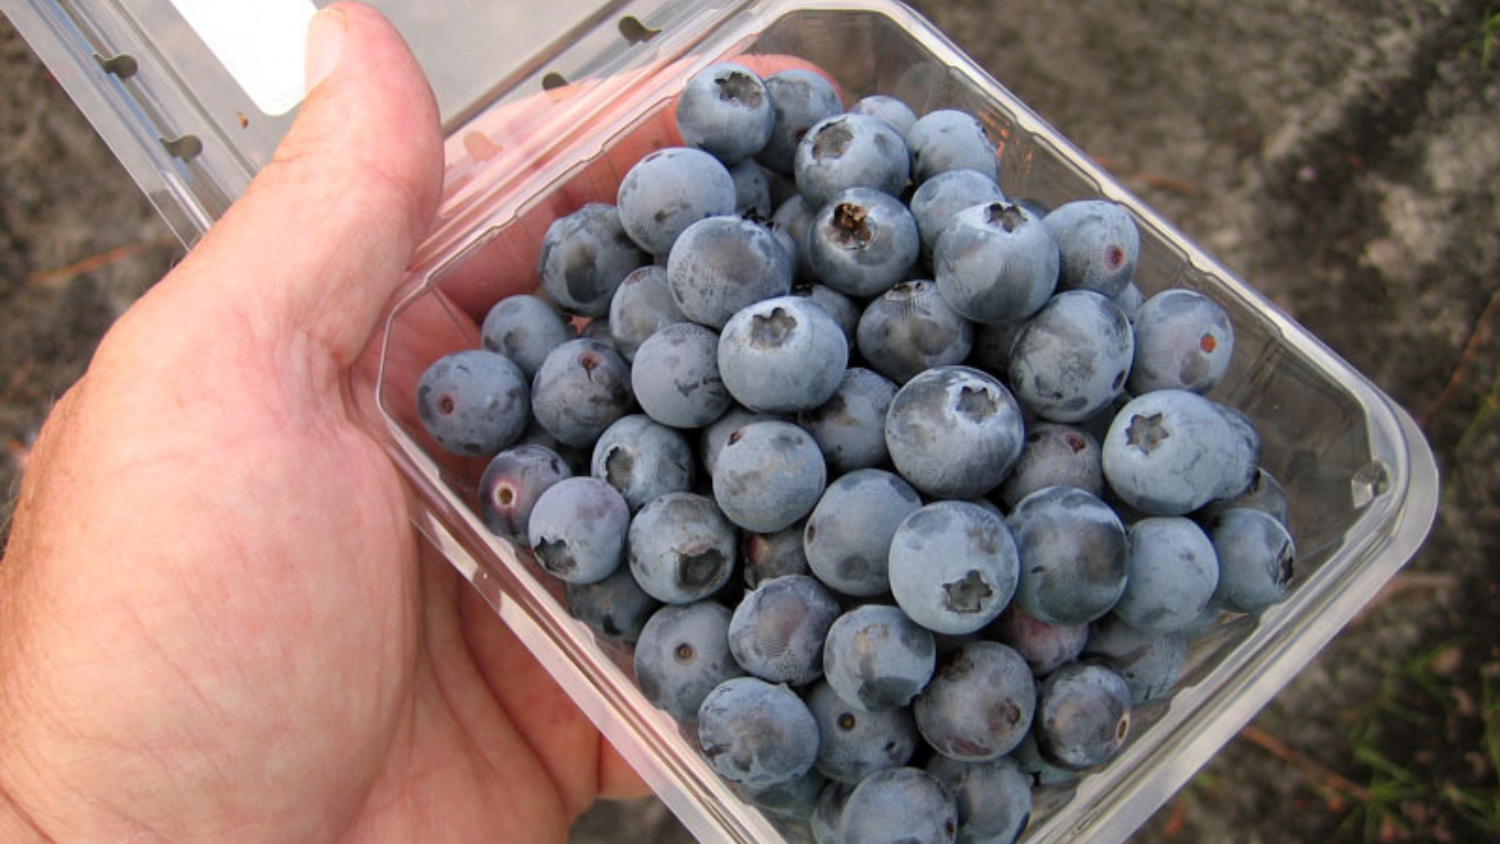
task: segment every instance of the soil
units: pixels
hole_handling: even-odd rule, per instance
[[[1421,422],[1442,467],[1443,489],[1438,521],[1426,546],[1380,598],[1136,836],[1140,842],[1484,841],[1500,835],[1500,771],[1490,746],[1500,728],[1493,687],[1500,674],[1500,594],[1490,564],[1500,557],[1500,236],[1500,59],[1482,68],[1483,19],[1497,10],[1480,0],[1272,0],[1252,5],[1190,0],[1120,0],[1107,4],[929,1],[914,4],[1001,81],[1170,221],[1265,294],[1410,410]],[[0,445],[0,487],[13,495],[30,441],[55,397],[79,376],[102,330],[181,255],[165,227],[63,92],[5,22],[0,25]],[[600,806],[580,820],[573,841],[686,841],[687,836],[655,801]]]

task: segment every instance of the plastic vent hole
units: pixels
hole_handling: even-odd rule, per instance
[[[190,162],[202,153],[202,142],[194,135],[189,134],[174,138],[161,138],[161,143],[168,153],[184,162]]]
[[[555,91],[568,85],[568,80],[560,73],[553,71],[543,76],[541,83],[543,90],[548,91]]]
[[[97,54],[93,57],[99,65],[105,72],[123,80],[132,77],[138,70],[138,64],[132,55],[122,54],[107,58]]]
[[[647,27],[637,18],[633,16],[626,16],[619,19],[618,26],[620,34],[630,43],[637,44],[649,41],[661,33],[661,29]]]

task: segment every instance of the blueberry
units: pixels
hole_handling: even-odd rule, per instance
[[[1035,618],[1053,624],[1083,624],[1104,616],[1115,604],[1126,587],[1128,546],[1127,531],[1109,505],[1085,491],[1063,485],[1040,489],[1020,501],[1007,519],[1020,556],[1020,576],[1015,597],[1016,606]]]
[[[672,249],[667,266],[669,289],[681,313],[691,320],[713,328],[720,328],[740,309],[770,297],[783,296],[790,292],[793,272],[793,259],[766,225],[733,216],[719,216],[701,220],[685,229]]]
[[[978,171],[961,169],[944,172],[924,181],[911,196],[909,207],[919,230],[923,256],[930,260],[938,238],[953,217],[959,212],[974,206],[1004,202],[1005,198],[1001,190],[992,178]]]
[[[945,784],[954,795],[959,825],[957,844],[1012,844],[1020,835],[1029,821],[1032,803],[1030,778],[1020,770],[1012,760],[1004,757],[986,762],[963,762],[940,755],[932,756],[926,766],[927,772]]]
[[[842,102],[837,91],[827,79],[812,71],[794,68],[775,73],[764,80],[773,104],[774,122],[771,136],[761,151],[756,154],[755,159],[772,171],[786,175],[793,173],[796,148],[800,140],[815,123],[842,110]]]
[[[1012,602],[987,630],[989,637],[1013,648],[1025,658],[1036,676],[1041,677],[1074,660],[1082,653],[1089,639],[1089,626],[1085,624],[1052,624],[1030,616]]]
[[[1170,289],[1154,295],[1141,306],[1134,320],[1136,343],[1134,362],[1127,386],[1132,393],[1139,394],[1160,389],[1181,389],[1205,393],[1221,380],[1228,369],[1234,345],[1233,327],[1226,312],[1217,302],[1199,292],[1185,289]]]
[[[560,442],[553,436],[533,416],[515,445],[536,445],[550,450],[561,458],[572,475],[585,475],[589,473],[590,456],[592,443],[588,451]],[[521,530],[524,534],[524,523]]]
[[[857,345],[869,366],[900,384],[927,369],[961,363],[969,356],[973,340],[973,326],[955,311],[931,280],[912,280],[897,284],[867,306],[860,319],[856,332]]]
[[[846,704],[826,682],[818,682],[806,694],[805,701],[818,724],[821,741],[815,768],[831,780],[855,785],[871,772],[905,765],[916,750],[920,740],[910,710],[902,707],[869,712]]]
[[[616,569],[623,557],[627,531],[630,521],[629,509],[620,493],[603,481],[587,477],[574,477],[561,480],[544,491],[538,498],[528,521],[528,537],[538,563],[552,575],[572,583],[592,583],[604,579]]]
[[[761,789],[742,789],[747,800],[773,817],[805,823],[810,820],[820,795],[829,784],[829,780],[815,769],[793,780]]]
[[[657,497],[642,507],[630,524],[628,534],[628,561],[632,572],[643,589],[658,600],[674,604],[690,603],[712,595],[727,583],[732,574],[736,549],[736,533],[710,498],[686,492],[675,492]]]
[[[621,214],[615,206],[601,203],[590,203],[576,211],[552,221],[543,239],[539,260],[539,272],[542,288],[561,308],[570,313],[592,317],[604,316],[608,311],[610,300],[618,286],[631,271],[649,261],[627,234],[621,223]]]
[[[774,209],[771,200],[770,174],[763,166],[751,159],[746,159],[728,168],[735,188],[735,213],[741,215],[751,215],[769,219]],[[793,250],[791,254],[795,257],[795,240],[793,240]]]
[[[729,609],[712,601],[699,601],[691,604],[664,606],[651,615],[640,632],[634,652],[634,668],[639,687],[647,700],[683,724],[695,722],[703,700],[719,683],[745,674],[728,650],[727,635],[731,614]]]
[[[1039,423],[1028,427],[1021,456],[1013,471],[999,489],[999,497],[1007,507],[1013,507],[1028,494],[1048,486],[1063,485],[1077,487],[1096,496],[1102,495],[1105,488],[1100,445],[1087,431],[1074,426],[1056,423]]]
[[[1048,421],[1077,422],[1088,418],[1104,408],[1121,393],[1130,370],[1134,352],[1134,335],[1128,319],[1109,299],[1091,291],[1077,290],[1058,293],[1024,324],[1010,349],[1009,377],[1019,401],[1031,411]]]
[[[675,115],[677,127],[686,145],[708,151],[727,165],[736,163],[760,151],[770,137],[775,118],[770,97],[762,80],[755,72],[738,64],[721,63],[708,66],[694,75],[688,82],[678,102]]]
[[[591,475],[605,481],[620,492],[633,512],[655,497],[665,493],[691,490],[695,466],[691,446],[679,431],[654,421],[645,415],[637,414],[620,418],[602,433],[594,448],[591,463]]]
[[[730,651],[750,674],[772,682],[806,685],[821,676],[823,643],[828,629],[839,614],[839,605],[817,580],[807,575],[792,575],[767,580],[746,594],[734,611],[728,634]]]
[[[848,344],[843,332],[823,308],[803,297],[780,296],[748,305],[729,319],[719,337],[717,349],[718,369],[729,392],[742,406],[762,412],[789,413],[815,408],[830,399],[838,388],[847,366]]]
[[[790,575],[807,575],[810,570],[803,546],[803,534],[805,522],[800,521],[782,530],[768,533],[743,532],[739,543],[742,556],[744,582],[751,589],[770,579]]]
[[[898,98],[887,95],[876,94],[863,97],[848,108],[849,113],[873,116],[884,121],[904,137],[917,118],[911,108]]]
[[[681,322],[665,326],[648,337],[636,351],[636,358],[630,372],[634,395],[647,415],[662,424],[682,428],[698,428],[713,422],[729,409],[733,401],[723,382],[718,363],[719,336],[712,330],[694,323]]]
[[[1126,315],[1129,320],[1134,324],[1141,307],[1145,300],[1143,293],[1137,284],[1133,281],[1126,285],[1119,293],[1112,297],[1113,301]]]
[[[877,771],[860,782],[846,801],[841,819],[840,838],[843,844],[950,844],[957,839],[957,814],[953,797],[946,786],[926,772],[915,768],[901,767]]]
[[[812,206],[820,207],[845,190],[857,187],[875,189],[899,198],[909,178],[910,161],[904,138],[889,125],[876,117],[847,113],[828,117],[812,126],[799,143],[794,158],[794,175],[799,191]]]
[[[607,318],[601,317],[589,320],[578,333],[578,336],[596,341],[618,352]]]
[[[1183,630],[1197,619],[1213,595],[1218,582],[1219,565],[1212,543],[1196,523],[1184,517],[1151,517],[1136,522],[1130,527],[1126,587],[1113,611],[1124,622],[1146,633],[1165,633]]]
[[[532,412],[538,422],[561,443],[580,448],[591,447],[600,434],[614,421],[628,413],[633,398],[630,386],[630,366],[609,346],[592,339],[581,338],[559,345],[547,356],[532,382]]]
[[[820,793],[809,822],[815,844],[842,844],[840,826],[844,806],[855,786],[851,784],[832,781]]]
[[[896,391],[895,383],[871,370],[852,366],[846,370],[836,391],[825,403],[798,415],[797,421],[815,440],[823,454],[831,474],[836,476],[860,469],[877,467],[889,458],[884,436],[885,417]]]
[[[962,761],[988,761],[1005,755],[1018,745],[1030,729],[1036,702],[1036,689],[1032,674],[1025,660],[1014,650],[999,643],[980,640],[960,647],[941,662],[927,687],[914,702],[913,711],[919,731],[934,749],[945,756]]]
[[[953,214],[933,245],[934,276],[940,293],[958,313],[973,321],[987,323],[1011,322],[1029,317],[1044,306],[1055,289],[1058,273],[1058,253],[1056,244],[1041,220],[1017,205],[999,201],[968,207]]]
[[[782,415],[754,412],[737,405],[732,405],[730,409],[721,417],[703,428],[700,438],[700,457],[706,476],[711,478],[715,470],[719,454],[730,436],[740,428],[753,422],[772,421],[787,421]]]
[[[504,355],[519,367],[526,379],[532,378],[549,352],[557,346],[574,338],[575,331],[548,303],[539,297],[525,294],[504,297],[489,310],[482,324],[481,334],[483,349]]]
[[[419,380],[416,397],[418,415],[426,432],[446,450],[465,456],[490,456],[517,440],[525,429],[528,418],[528,388],[522,371],[505,356],[482,350],[466,350],[444,356],[429,366]]]
[[[841,615],[830,628],[824,645],[824,676],[840,698],[854,707],[869,711],[907,706],[928,683],[934,671],[936,655],[932,634],[912,621],[897,607],[878,604],[865,604]]]
[[[885,593],[890,587],[887,564],[892,538],[902,520],[921,507],[921,500],[915,490],[897,475],[878,469],[861,469],[845,474],[829,485],[809,517],[803,537],[803,544],[810,570],[826,585],[844,594],[860,597],[871,597]]]
[[[666,268],[656,265],[648,265],[637,269],[626,277],[616,291],[610,306],[608,324],[615,348],[628,361],[632,361],[640,345],[652,334],[659,329],[686,319],[677,307],[666,281]]]
[[[1126,681],[1114,671],[1098,663],[1075,663],[1058,669],[1046,678],[1037,691],[1035,736],[1041,756],[1054,765],[1073,770],[1084,770],[1107,762],[1119,752],[1129,735],[1132,712],[1130,689]]]
[[[1030,732],[1008,757],[1014,761],[1020,771],[1024,774],[1037,786],[1063,786],[1076,782],[1079,778],[1078,772],[1055,765],[1045,759],[1038,750],[1035,734]]]
[[[974,170],[998,182],[998,161],[995,149],[982,126],[974,116],[958,110],[945,109],[931,112],[920,118],[906,133],[906,139],[912,155],[913,168],[912,179],[919,185],[939,173],[960,169]]]
[[[805,283],[812,283],[817,277],[810,263],[807,234],[811,227],[813,216],[818,209],[808,204],[800,194],[794,194],[778,206],[772,216],[772,224],[789,235],[794,245],[794,277]]]
[[[1059,290],[1092,290],[1109,297],[1117,296],[1131,281],[1140,251],[1139,231],[1132,216],[1122,205],[1104,200],[1079,200],[1059,206],[1044,217],[1044,222],[1055,238],[1060,252]]]
[[[1229,508],[1219,513],[1209,525],[1208,531],[1219,560],[1220,574],[1214,600],[1240,612],[1257,613],[1285,599],[1294,573],[1295,545],[1286,527],[1267,512],[1247,508]]]
[[[538,497],[552,485],[572,475],[571,470],[557,453],[546,447],[535,445],[517,445],[497,453],[484,470],[479,486],[481,515],[490,532],[525,540],[529,517]]]
[[[975,632],[993,621],[1010,601],[1016,587],[1019,563],[1015,544],[1003,519],[979,506],[963,501],[941,501],[926,505],[905,517],[890,540],[889,566],[890,589],[899,606],[917,623],[938,633],[959,634]]]
[[[622,179],[617,195],[620,224],[640,248],[656,256],[668,255],[679,235],[693,223],[708,217],[731,214],[735,211],[735,190],[733,180],[725,166],[708,153],[693,148],[673,147],[648,154],[633,166]]]
[[[1118,411],[1101,445],[1103,470],[1109,487],[1122,501],[1150,515],[1184,515],[1215,499],[1237,495],[1254,477],[1257,456],[1243,429],[1221,412],[1216,404],[1193,392],[1162,389],[1133,398]]]
[[[1259,467],[1249,486],[1237,495],[1211,502],[1194,515],[1207,524],[1223,510],[1234,507],[1241,507],[1260,510],[1270,514],[1284,525],[1289,524],[1289,503],[1284,489],[1272,474],[1263,467]]]
[[[804,296],[824,309],[840,328],[849,344],[854,344],[856,328],[861,314],[861,306],[848,296],[822,284],[813,284],[809,286],[793,289],[796,295]]]
[[[1130,690],[1132,705],[1138,705],[1167,696],[1179,680],[1185,667],[1188,650],[1188,637],[1182,632],[1153,634],[1140,631],[1121,620],[1119,616],[1112,614],[1092,624],[1084,654],[1088,658],[1105,662],[1125,680]]]
[[[911,379],[897,393],[888,412],[885,429],[888,451],[898,472],[921,491],[938,497],[967,498],[983,495],[1002,482],[1019,457],[1023,446],[1024,432],[1020,409],[1009,392],[996,378],[966,367],[949,366],[931,369]]]
[[[1019,321],[993,324],[979,324],[974,326],[972,348],[967,364],[1002,378],[1007,377],[1011,352],[1015,338],[1026,323],[1024,319]]]
[[[736,525],[755,532],[773,532],[789,526],[810,513],[823,491],[826,479],[826,467],[815,441],[802,429],[790,423],[772,421],[745,425],[730,434],[716,461],[712,479],[714,497],[725,516]]]
[[[566,606],[570,615],[583,622],[603,637],[626,644],[633,644],[637,641],[646,622],[662,605],[642,590],[626,566],[620,566],[603,580],[588,584],[567,583],[565,587]]]
[[[697,718],[699,743],[711,767],[724,779],[758,790],[793,781],[807,773],[815,763],[819,739],[816,722],[801,699],[784,685],[774,685],[753,677],[739,677],[725,681],[708,694],[700,707]]]
[[[866,297],[878,295],[908,277],[919,256],[920,240],[915,221],[900,200],[879,190],[855,187],[837,194],[815,212],[805,236],[810,267],[821,282],[849,296]]]

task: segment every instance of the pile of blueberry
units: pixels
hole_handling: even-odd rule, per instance
[[[675,112],[685,145],[648,154],[623,177],[615,205],[589,204],[551,224],[538,259],[543,293],[500,300],[482,324],[483,348],[442,357],[421,378],[416,403],[429,435],[448,450],[488,459],[478,505],[488,528],[530,547],[539,566],[565,583],[568,610],[607,639],[630,646],[641,692],[691,731],[711,767],[772,816],[807,822],[817,842],[1013,842],[1027,825],[1033,785],[1063,783],[1115,757],[1128,737],[1133,707],[1169,695],[1183,669],[1189,639],[1228,612],[1255,613],[1286,597],[1294,551],[1282,488],[1259,465],[1259,435],[1247,416],[1203,396],[1226,374],[1235,339],[1226,311],[1203,293],[1173,288],[1144,299],[1133,278],[1141,241],[1131,214],[1110,201],[1080,200],[1051,209],[1001,193],[996,150],[976,118],[948,109],[918,117],[897,99],[871,95],[845,110],[837,90],[818,73],[791,69],[763,78],[741,65],[715,64],[691,79]]]

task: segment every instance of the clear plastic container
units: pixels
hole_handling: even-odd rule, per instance
[[[1302,669],[1414,553],[1432,524],[1439,490],[1432,454],[1407,414],[1370,382],[1129,194],[918,15],[901,5],[883,2],[658,2],[549,4],[552,39],[526,34],[547,48],[522,60],[476,59],[474,49],[444,50],[434,39],[457,20],[410,3],[386,3],[436,82],[447,128],[447,180],[439,219],[381,333],[378,371],[352,385],[371,429],[410,479],[419,528],[478,590],[678,817],[702,840],[775,843],[789,839],[714,774],[675,723],[647,702],[632,682],[629,652],[597,638],[565,612],[561,592],[520,547],[487,532],[478,515],[476,486],[485,461],[455,458],[432,445],[415,419],[414,383],[426,365],[445,352],[479,346],[475,318],[502,294],[534,286],[538,245],[549,221],[591,200],[610,201],[625,169],[654,145],[668,144],[672,100],[693,72],[715,61],[750,55],[788,57],[820,66],[840,83],[847,103],[872,92],[896,95],[920,113],[949,106],[977,114],[1001,147],[1001,185],[1007,196],[1034,198],[1049,205],[1086,197],[1107,197],[1133,210],[1143,235],[1136,281],[1146,294],[1171,286],[1199,288],[1223,304],[1236,324],[1236,352],[1230,373],[1211,395],[1252,416],[1264,439],[1263,463],[1287,490],[1300,565],[1290,598],[1259,617],[1229,619],[1194,641],[1187,673],[1174,697],[1137,711],[1131,739],[1121,755],[1071,788],[1039,790],[1026,842],[1116,842],[1124,840]],[[167,25],[137,9],[162,3],[83,1],[66,4],[4,0],[7,10],[186,241],[194,239],[247,184],[291,118],[255,112],[253,133],[242,119],[254,106],[221,70],[166,84],[149,73],[194,65],[208,55],[202,44],[166,36]],[[185,157],[161,121],[196,128],[202,149]],[[135,73],[107,70],[132,32]]]

